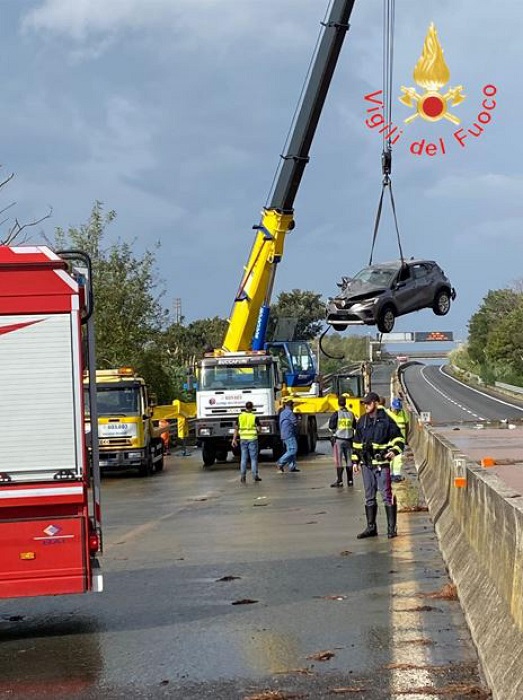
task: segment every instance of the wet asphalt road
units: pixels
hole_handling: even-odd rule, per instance
[[[301,474],[277,474],[271,461],[260,464],[262,483],[240,486],[236,464],[228,463],[203,471],[198,451],[186,459],[177,453],[167,459],[165,472],[146,480],[122,474],[103,479],[103,501],[105,517],[104,594],[0,601],[0,698],[143,698],[291,700],[347,697],[368,700],[431,700],[440,696],[450,700],[466,697],[487,698],[480,681],[476,656],[458,601],[446,595],[449,583],[428,515],[424,511],[399,514],[400,537],[392,541],[384,537],[358,541],[355,536],[364,526],[361,479],[357,477],[354,489],[328,487],[334,476],[328,443],[319,443],[320,453],[300,462]],[[419,503],[413,466],[407,467],[408,481],[397,488],[403,502],[415,510]],[[384,531],[384,513],[380,507],[379,526]]]

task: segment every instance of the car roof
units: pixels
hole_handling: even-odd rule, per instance
[[[434,265],[435,261],[423,259],[410,259],[408,260],[396,260],[369,265],[368,268],[376,269],[387,268],[400,268],[404,264],[412,265],[417,264],[422,264],[422,263]]]

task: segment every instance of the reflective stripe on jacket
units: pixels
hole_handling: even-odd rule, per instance
[[[399,428],[395,421],[382,409],[378,409],[375,419],[365,414],[357,421],[353,446],[352,461],[363,463],[370,466],[383,466],[388,464],[385,454],[390,451],[397,455],[402,453],[405,444]]]
[[[241,440],[253,440],[257,439],[258,431],[257,433],[256,423],[257,417],[251,412],[246,411],[241,413],[238,417],[239,434]]]

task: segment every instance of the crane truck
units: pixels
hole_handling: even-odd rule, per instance
[[[260,449],[272,448],[274,457],[278,458],[282,448],[278,427],[278,410],[284,393],[296,393],[300,398],[296,406],[300,421],[298,442],[301,453],[314,450],[317,437],[316,413],[319,407],[313,396],[306,398],[305,394],[314,382],[316,372],[310,348],[307,343],[265,343],[271,299],[277,266],[282,260],[286,235],[295,227],[293,206],[309,156],[309,152],[346,34],[355,0],[333,0],[327,20],[323,24],[322,34],[313,59],[286,152],[283,156],[268,205],[264,208],[247,264],[235,298],[222,348],[205,355],[196,365],[197,384],[196,401],[196,437],[201,442],[204,465],[210,466],[218,459],[224,461],[230,448],[235,421],[247,401],[251,401],[262,426],[259,437]],[[284,359],[287,367],[281,366]]]
[[[88,377],[86,388],[95,406],[95,353],[90,261],[87,255],[77,251],[63,251],[59,255],[46,246],[2,246],[0,250],[0,384],[2,388],[0,407],[2,429],[0,433],[0,598],[66,594],[101,591],[103,584],[97,557],[102,548],[100,478],[96,420],[90,434],[86,429],[83,395],[83,375]],[[92,442],[92,460],[88,455],[88,437]]]

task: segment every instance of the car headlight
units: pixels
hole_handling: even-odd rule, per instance
[[[200,428],[199,433],[200,436],[210,436],[211,434],[211,429],[209,428]]]
[[[352,309],[357,312],[364,309],[374,305],[378,302],[378,298],[374,298],[372,299],[366,300],[353,305]]]

